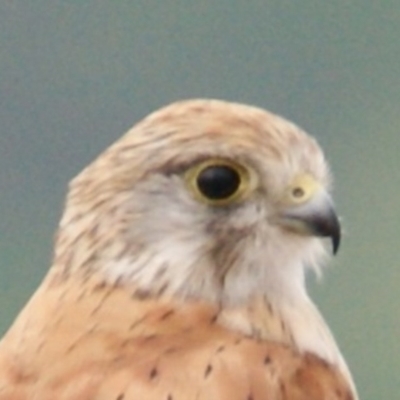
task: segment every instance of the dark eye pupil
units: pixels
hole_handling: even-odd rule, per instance
[[[240,185],[240,177],[238,172],[234,169],[228,166],[222,165],[218,165],[214,166],[210,166],[201,171],[197,178],[197,184],[200,191],[204,196],[212,200],[220,200],[228,198],[234,194],[238,189]]]

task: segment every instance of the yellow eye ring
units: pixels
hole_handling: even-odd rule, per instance
[[[186,171],[185,175],[185,179],[191,191],[197,199],[210,205],[226,205],[243,200],[246,196],[254,187],[254,175],[253,171],[243,165],[227,159],[213,158],[197,164]]]

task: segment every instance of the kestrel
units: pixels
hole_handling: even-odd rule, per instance
[[[330,174],[323,153],[315,140],[293,124],[276,115],[254,107],[215,100],[191,100],[172,104],[146,117],[71,181],[65,211],[56,237],[54,262],[47,276],[0,343],[0,400],[352,400],[357,399],[355,387],[348,368],[332,335],[305,288],[305,273],[308,268],[318,270],[325,261],[329,248],[324,239],[330,237],[334,253],[339,248],[340,226],[330,195]]]

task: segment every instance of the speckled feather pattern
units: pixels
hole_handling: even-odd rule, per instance
[[[56,398],[60,400],[90,399],[105,400],[161,399],[166,400],[208,399],[257,400],[321,400],[351,400],[352,396],[344,378],[324,361],[309,353],[301,355],[289,346],[254,339],[220,327],[217,322],[220,310],[207,304],[189,302],[184,305],[173,301],[135,300],[120,286],[108,286],[93,277],[85,282],[82,276],[61,281],[59,276],[50,275],[31,301],[1,345],[0,400],[52,400]]]
[[[284,194],[294,177],[303,174],[311,175],[325,193],[330,189],[330,171],[316,141],[292,123],[258,108],[214,100],[193,100],[173,104],[151,114],[110,147],[71,182],[65,210],[56,238],[54,262],[46,278],[0,343],[0,400],[132,400],[136,399],[185,400],[205,399],[226,400],[351,400],[357,398],[350,373],[330,331],[306,292],[304,277],[306,268],[319,270],[326,256],[325,247],[320,238],[295,233],[274,222],[288,207]],[[201,203],[190,194],[184,179],[184,172],[197,163],[214,157],[229,159],[247,166],[256,176],[254,191],[241,204],[216,209]]]

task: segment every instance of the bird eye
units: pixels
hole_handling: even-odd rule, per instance
[[[187,171],[187,178],[192,190],[198,198],[210,204],[217,205],[221,205],[240,200],[245,192],[249,190],[251,180],[249,170],[243,166],[228,160],[218,159],[212,159],[198,164]]]
[[[208,166],[201,171],[197,177],[197,185],[200,192],[209,199],[214,200],[219,200],[231,197],[238,189],[240,185],[240,176],[238,171],[230,166],[222,165],[216,165],[212,166]]]

